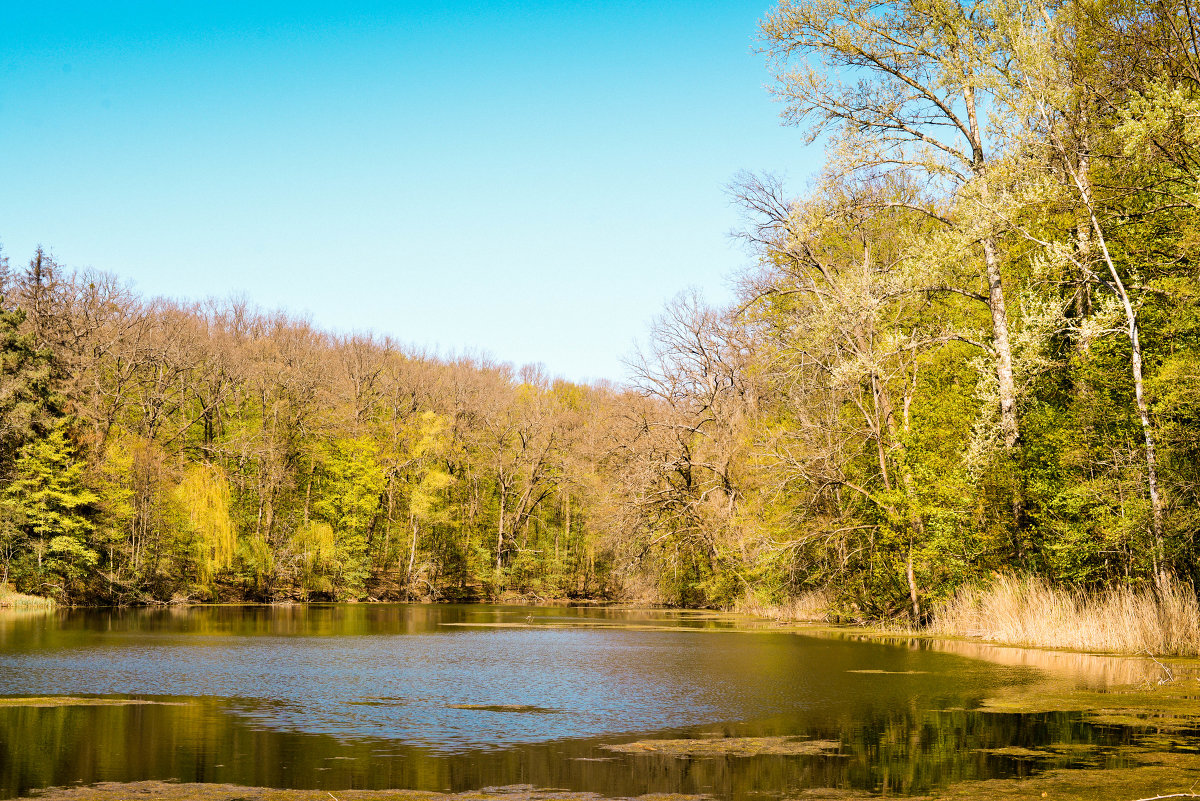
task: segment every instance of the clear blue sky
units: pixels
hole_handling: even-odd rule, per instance
[[[446,353],[472,348],[514,363],[543,362],[551,373],[577,380],[624,377],[621,360],[666,300],[690,285],[719,302],[729,297],[728,279],[747,259],[727,233],[739,222],[723,188],[740,169],[780,172],[799,190],[820,156],[803,147],[800,131],[781,127],[762,57],[751,52],[758,20],[771,8],[769,0],[717,2],[542,3],[388,2],[69,2],[0,0],[0,242],[15,266],[40,242],[70,267],[95,267],[128,278],[141,293],[189,299],[243,294],[261,306],[309,315],[323,329],[383,333]]]

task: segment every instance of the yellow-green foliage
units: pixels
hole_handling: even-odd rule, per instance
[[[452,483],[453,479],[446,471],[436,468],[431,468],[413,489],[411,494],[410,507],[413,515],[419,519],[430,522],[439,517],[439,508],[441,504],[442,491]]]
[[[241,562],[248,570],[253,579],[255,586],[261,590],[266,589],[271,582],[275,572],[276,566],[274,553],[270,545],[262,534],[255,534],[238,543],[238,556]]]
[[[200,580],[207,582],[216,573],[231,566],[236,547],[236,532],[230,514],[230,491],[227,479],[220,467],[209,464],[198,464],[187,468],[183,480],[176,489],[175,496],[194,535],[195,562]]]
[[[138,437],[118,429],[110,437],[103,450],[101,459],[95,472],[96,482],[100,490],[100,502],[104,512],[105,528],[111,541],[121,540],[136,515],[132,502],[133,494],[132,487],[135,468],[134,448],[142,446]]]
[[[332,583],[325,573],[334,566],[336,559],[336,539],[333,529],[327,522],[309,521],[298,528],[291,539],[292,550],[300,558],[302,582],[303,588],[308,591],[327,592],[332,589]]]
[[[414,517],[427,523],[440,522],[444,516],[443,492],[453,481],[452,476],[441,467],[437,459],[447,449],[446,436],[448,421],[442,416],[432,412],[425,412],[419,416],[418,435],[412,451],[413,459],[423,461],[425,469],[421,477],[412,488],[410,498],[410,510]]]

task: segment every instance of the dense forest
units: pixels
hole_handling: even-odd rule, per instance
[[[1006,570],[1086,589],[1196,579],[1200,511],[1200,12],[1186,0],[962,0],[785,0],[762,22],[760,42],[786,122],[827,148],[826,168],[809,186],[793,188],[768,175],[741,175],[731,186],[751,262],[728,309],[682,294],[657,319],[625,385],[580,386],[484,359],[436,359],[374,336],[333,336],[298,318],[230,300],[187,304],[140,297],[112,275],[68,269],[39,249],[26,264],[0,266],[0,584],[74,603],[312,599],[623,598],[684,605],[780,602],[814,588],[827,589],[847,615],[921,618],[954,588]]]

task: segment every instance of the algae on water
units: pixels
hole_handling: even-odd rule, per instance
[[[0,707],[29,707],[46,708],[76,706],[119,706],[152,705],[183,706],[187,705],[182,702],[174,702],[139,699],[96,697],[50,696],[26,696],[24,697],[0,697]]]
[[[796,737],[775,736],[771,737],[732,737],[726,738],[642,740],[629,743],[611,744],[600,746],[606,750],[630,754],[660,754],[677,757],[755,756],[766,755],[796,756],[807,755],[837,755],[841,745],[837,740],[808,740]]]
[[[630,799],[606,799],[593,793],[538,788],[527,785],[492,787],[459,793],[445,793],[409,790],[300,790],[242,786],[226,784],[181,783],[157,781],[126,782],[106,782],[84,787],[50,788],[38,794],[37,798],[48,801],[196,801],[331,801],[414,801],[701,801],[701,796],[677,794],[649,794]]]

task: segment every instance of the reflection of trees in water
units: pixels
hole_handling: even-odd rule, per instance
[[[890,793],[921,793],[954,781],[1024,776],[1048,767],[1124,767],[1122,747],[1132,744],[1134,732],[1128,728],[1091,726],[1073,712],[1030,715],[982,713],[968,710],[920,711],[914,708],[884,711],[865,720],[840,720],[799,733],[807,737],[841,741],[838,754],[680,757],[662,754],[619,754],[600,749],[601,740],[564,741],[497,750],[450,754],[379,740],[346,740],[328,736],[257,729],[226,711],[222,701],[198,699],[185,706],[0,708],[0,790],[10,795],[41,787],[150,778],[296,788],[402,788],[457,791],[519,783],[628,796],[651,792],[710,793],[721,798],[745,798],[767,791],[791,792],[812,787],[838,787]],[[687,736],[767,736],[793,733],[783,720],[755,725],[696,729]],[[1038,750],[1038,759],[1019,749]]]
[[[907,636],[902,634],[891,636],[885,635],[830,632],[818,632],[816,636],[874,643],[883,642],[916,650],[931,650],[1010,667],[1034,668],[1060,678],[1069,678],[1074,688],[1100,691],[1123,685],[1141,684],[1148,681],[1155,681],[1163,676],[1161,666],[1149,657],[1102,654],[1000,645],[976,641]]]
[[[405,694],[382,686],[395,667],[368,648],[365,660],[341,671],[323,672],[337,650],[320,643],[316,668],[309,674],[279,670],[265,678],[266,662],[289,658],[278,650],[260,662],[209,660],[236,678],[233,689],[184,689],[175,692],[268,694],[280,689],[271,683],[286,677],[289,701],[194,699],[183,707],[0,708],[0,794],[82,782],[163,779],[299,788],[402,788],[461,791],[517,783],[631,796],[652,792],[709,793],[722,798],[742,798],[765,791],[794,792],[810,787],[844,787],[872,792],[921,793],[954,781],[1019,776],[1050,767],[1120,766],[1134,732],[1126,727],[1089,725],[1080,714],[989,714],[975,708],[993,694],[1038,692],[1045,686],[1093,688],[1143,680],[1151,660],[1008,648],[975,643],[897,637],[895,644],[847,642],[853,637],[817,639],[770,633],[689,637],[697,647],[668,653],[686,655],[653,667],[619,658],[597,673],[597,686],[620,686],[633,675],[680,687],[682,693],[649,698],[650,707],[712,703],[707,719],[755,718],[755,723],[650,731],[671,723],[646,724],[629,738],[577,739],[457,753],[362,736],[402,719],[434,741],[433,733],[413,722],[447,710],[424,689],[407,697],[362,697],[348,690],[341,704],[328,692],[331,684],[369,674],[381,683],[363,692]],[[206,669],[198,660],[210,641],[202,637],[433,633],[456,639],[465,630],[447,623],[531,627],[568,625],[722,627],[730,621],[712,613],[618,610],[522,609],[480,606],[299,605],[288,607],[233,607],[77,611],[0,617],[0,643],[18,665],[21,653],[54,654],[53,670],[69,671],[72,679],[104,674],[119,646],[135,657],[152,647],[179,646],[176,663],[147,658],[130,667],[138,690],[166,692],[167,676],[194,676]],[[655,738],[794,736],[839,742],[838,754],[692,755],[611,753],[600,745]],[[468,722],[477,736],[488,726],[517,726],[502,708],[525,698],[489,697],[458,699],[460,705],[498,707]],[[305,716],[315,710],[346,727],[345,737],[303,732]],[[439,659],[434,639],[404,640],[429,660]],[[737,689],[732,699],[692,697],[702,687]],[[31,674],[15,671],[8,692],[30,692]],[[598,707],[586,697],[562,717]],[[426,704],[422,710],[385,711],[409,702]],[[463,747],[461,743],[439,739],[446,749]]]
[[[1011,666],[1034,667],[1059,676],[1070,676],[1079,689],[1105,690],[1120,685],[1138,684],[1162,678],[1162,668],[1151,659],[1137,656],[1119,656],[1001,646],[992,644],[959,640],[932,640],[931,647],[937,650],[984,661]]]

